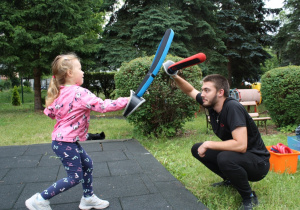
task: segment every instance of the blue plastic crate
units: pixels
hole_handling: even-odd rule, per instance
[[[288,147],[295,150],[300,151],[300,136],[298,135],[296,136],[288,136],[287,139]],[[300,160],[300,154],[298,157],[298,160]]]

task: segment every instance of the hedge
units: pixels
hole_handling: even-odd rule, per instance
[[[262,76],[261,81],[262,84],[261,91],[263,101],[271,116],[276,125],[280,127],[285,127],[291,125],[295,125],[295,126],[300,124],[300,117],[299,113],[300,109],[300,66],[288,66],[274,69],[267,72]]]
[[[147,101],[128,117],[128,121],[133,124],[137,132],[139,132],[146,136],[150,135],[155,136],[168,136],[166,137],[174,136],[182,129],[185,122],[192,119],[194,116],[195,111],[199,110],[199,104],[189,97],[176,87],[175,82],[166,74],[162,68],[161,68],[143,97]],[[137,89],[148,72],[153,60],[154,56],[149,57],[136,58],[128,63],[123,63],[119,71],[115,75],[116,92],[117,96],[129,96],[131,90],[136,91]],[[201,69],[197,66],[193,66],[179,71],[179,75],[189,81],[196,89],[200,89],[200,82],[202,75]],[[167,56],[166,60],[171,60],[175,62],[182,60],[183,58],[171,56]]]

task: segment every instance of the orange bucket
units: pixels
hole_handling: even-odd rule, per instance
[[[297,171],[298,155],[300,155],[300,152],[296,150],[291,149],[293,153],[283,154],[271,152],[271,146],[266,146],[266,147],[270,152],[270,170],[272,170],[279,173],[283,173],[286,172],[290,174],[294,173]]]

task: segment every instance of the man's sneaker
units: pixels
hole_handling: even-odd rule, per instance
[[[93,208],[98,209],[103,209],[109,206],[109,202],[108,201],[99,199],[96,195],[92,195],[92,196],[88,198],[82,197],[81,200],[79,207],[82,210],[88,210]]]
[[[254,207],[258,205],[259,204],[258,199],[254,191],[253,191],[250,197],[250,199],[243,200],[243,201],[239,209],[240,210],[252,210],[253,208]]]
[[[38,197],[39,193],[37,193],[30,198],[25,201],[25,203],[26,207],[30,210],[52,210],[50,206],[50,202],[48,200],[40,201],[39,202]]]
[[[232,186],[232,183],[228,180],[224,180],[221,182],[215,183],[210,186],[214,187],[218,187],[223,186],[227,187]]]

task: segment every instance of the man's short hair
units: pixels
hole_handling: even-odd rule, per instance
[[[217,91],[219,91],[221,89],[225,90],[224,91],[224,95],[225,97],[229,97],[230,87],[227,79],[221,75],[217,74],[213,74],[209,75],[203,78],[203,82],[210,82],[214,83],[215,88],[216,86]]]

